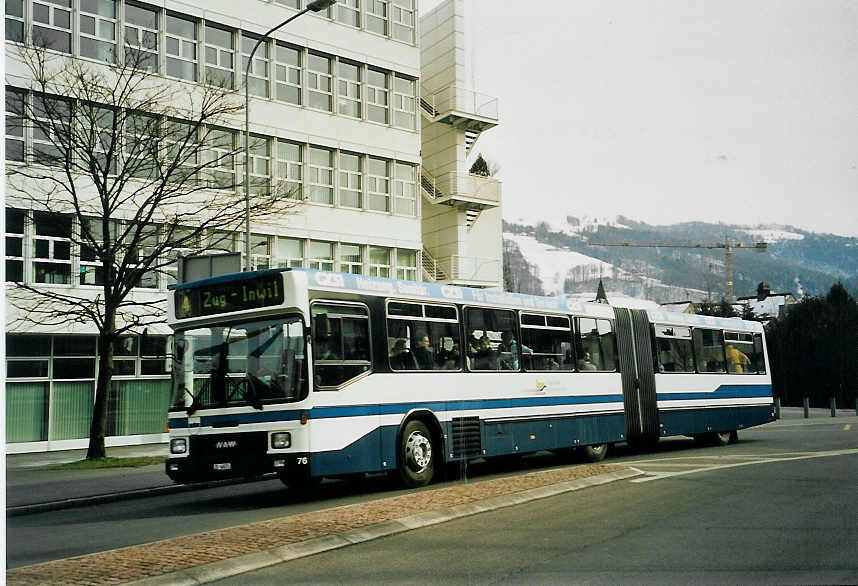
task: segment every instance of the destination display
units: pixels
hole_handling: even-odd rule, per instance
[[[176,318],[181,319],[219,314],[274,306],[284,303],[281,272],[252,278],[218,282],[177,290],[174,297]]]

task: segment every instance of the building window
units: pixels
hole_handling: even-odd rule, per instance
[[[166,160],[177,162],[176,167],[170,174],[169,181],[178,184],[196,184],[199,152],[197,133],[194,124],[179,120],[169,119],[164,124],[165,129],[163,139],[167,155]]]
[[[71,16],[71,0],[32,0],[32,41],[34,45],[65,53],[71,53],[71,33],[72,29]]]
[[[255,135],[251,135],[249,152],[250,162],[250,192],[255,195],[267,195],[270,191],[270,172],[271,152],[269,140],[265,136]]]
[[[307,73],[308,99],[308,105],[313,108],[332,112],[333,94],[332,59],[315,53],[308,53]]]
[[[358,274],[362,274],[362,262],[361,249],[360,245],[352,244],[340,244],[339,249],[339,271],[345,273]]]
[[[388,85],[387,74],[383,71],[370,68],[367,73],[367,118],[372,121],[387,124],[389,119],[388,116]]]
[[[168,76],[193,81],[197,80],[197,28],[195,20],[175,15],[167,14],[166,19],[166,71]]]
[[[360,27],[360,0],[338,0],[337,5],[337,20],[344,24],[358,28]]]
[[[98,170],[99,176],[105,169],[110,174],[115,174],[117,170],[117,145],[112,144],[116,138],[113,132],[113,128],[115,120],[115,110],[88,102],[79,102],[76,109],[77,123],[84,132],[88,140],[92,139],[91,150],[88,146],[83,152],[79,153],[84,167],[89,168],[91,161]]]
[[[366,12],[366,29],[377,34],[387,36],[388,32],[388,0],[365,0]]]
[[[71,276],[71,244],[72,222],[71,216],[35,211],[34,216],[35,235],[33,242],[33,272],[36,283],[61,284],[69,284]]]
[[[234,162],[236,132],[228,130],[212,128],[208,130],[206,138],[207,145],[206,150],[205,171],[209,187],[216,189],[234,190],[236,185]]]
[[[68,100],[57,98],[51,98],[36,94],[33,101],[33,130],[32,134],[33,142],[33,159],[35,163],[51,166],[62,166],[66,163],[64,146],[68,144],[69,135],[68,128],[71,118],[72,109],[71,104]]]
[[[299,268],[303,266],[303,241],[300,239],[279,237],[277,240],[277,263],[278,267],[282,267]]]
[[[367,187],[368,209],[376,211],[390,212],[390,190],[389,169],[388,160],[373,157],[369,157],[368,162]]]
[[[339,205],[343,207],[358,208],[362,208],[362,190],[361,157],[356,154],[341,152],[339,158]]]
[[[416,216],[417,208],[416,166],[407,163],[395,162],[395,178],[394,185],[395,213],[412,217]]]
[[[391,252],[389,248],[371,246],[369,249],[369,275],[372,276],[389,278],[391,274]]]
[[[160,118],[144,113],[136,112],[127,114],[124,129],[124,136],[126,163],[126,168],[131,176],[143,179],[151,180],[157,177],[159,173],[157,162],[158,152],[158,142],[155,138],[160,134]]]
[[[394,39],[414,44],[415,18],[415,11],[414,0],[392,0],[393,5],[392,10],[392,24],[393,22],[392,36]]]
[[[147,259],[153,259],[156,255],[159,231],[158,226],[154,224],[148,224],[138,231],[139,236],[138,243],[131,251],[131,257],[137,262]],[[151,289],[158,287],[158,273],[154,270],[143,270],[140,268],[135,268],[136,274],[134,287]]]
[[[158,71],[158,31],[159,15],[157,10],[135,5],[127,2],[125,8],[124,36],[125,42],[125,61],[127,65],[149,71]]]
[[[100,218],[86,219],[81,227],[80,266],[80,273],[79,277],[81,285],[104,285],[104,266],[98,258],[96,247],[102,247],[104,243],[103,224]],[[111,241],[115,243],[119,232],[119,222],[115,220],[109,220],[108,230]],[[84,243],[92,242],[92,246]]]
[[[205,78],[207,83],[230,90],[233,86],[234,50],[234,40],[232,31],[220,28],[207,23],[205,29]]]
[[[25,234],[26,214],[25,210],[10,208],[6,208],[5,213],[5,255],[6,281],[15,282],[22,282],[24,278],[24,242]]]
[[[297,105],[302,104],[301,93],[301,50],[278,43],[276,47],[275,76],[275,94],[276,99]]]
[[[401,77],[397,75],[394,79],[394,125],[403,128],[414,130],[416,127],[416,96],[415,92],[416,84],[414,80],[407,78]]]
[[[199,249],[201,232],[197,229],[187,226],[171,225],[165,228],[164,238],[167,244],[165,251],[167,260],[170,264],[162,269],[168,285],[176,284],[177,280],[178,269],[177,262],[179,256],[188,256],[197,253]]]
[[[5,37],[6,41],[24,42],[24,11],[23,0],[6,0],[5,7]]]
[[[117,52],[116,47],[117,13],[117,6],[115,0],[81,0],[79,17],[80,51],[80,56],[115,63]]]
[[[274,0],[279,4],[292,8],[296,9],[300,9],[301,0]]]
[[[7,161],[13,161],[24,162],[24,132],[23,120],[25,92],[13,88],[7,87],[5,97],[5,126],[6,132],[5,147],[6,151],[5,156]]]
[[[277,171],[278,179],[282,184],[283,196],[292,199],[300,200],[303,199],[302,190],[302,162],[301,145],[284,140],[278,139],[277,144]]]
[[[252,95],[268,98],[269,94],[269,49],[267,41],[262,41],[257,48],[253,56],[253,61],[249,69],[247,81],[249,93]],[[259,38],[246,33],[242,32],[242,74],[246,70],[251,52]]]
[[[415,250],[397,249],[396,256],[396,278],[403,280],[417,280],[417,251]]]
[[[251,265],[253,270],[264,270],[271,268],[271,236],[260,234],[251,234]]]
[[[218,230],[211,230],[206,238],[205,251],[213,253],[236,252],[236,233],[230,231]]]
[[[312,202],[326,204],[333,204],[333,151],[326,149],[313,146],[309,147],[308,162],[308,179],[307,183],[308,199]]]
[[[333,271],[334,265],[333,244],[329,242],[315,241],[310,241],[309,245],[308,262],[308,268],[319,270]]]
[[[361,91],[360,66],[355,64],[350,63],[340,60],[338,81],[339,85],[338,101],[339,105],[338,109],[340,114],[357,118],[361,118]]]

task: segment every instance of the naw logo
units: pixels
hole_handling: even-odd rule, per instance
[[[215,447],[218,449],[226,449],[233,448],[237,447],[238,443],[236,440],[231,440],[227,441],[220,441],[216,443]]]
[[[543,382],[538,379],[536,381],[536,392],[542,394],[546,393],[545,392],[546,386]]]

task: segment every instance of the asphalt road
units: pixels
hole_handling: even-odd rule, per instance
[[[688,449],[688,442],[667,442],[657,454],[616,457],[646,471],[647,476],[471,517],[306,558],[217,582],[223,584],[341,583],[604,584],[858,584],[858,428],[855,417],[824,422],[788,421],[743,433],[744,442],[723,448]]]
[[[259,482],[197,491],[10,518],[7,522],[7,566],[13,567],[136,544],[223,527],[362,501],[402,493],[382,478],[373,478],[356,487],[345,483],[327,483],[318,499],[296,503],[278,481]],[[727,456],[756,459],[762,454],[858,448],[858,419],[851,417],[832,420],[788,420],[742,433],[743,442],[726,448],[698,448],[689,440],[664,441],[655,453],[645,455],[625,454],[621,447],[611,461],[626,462],[659,475],[710,466]],[[468,477],[486,478],[517,473],[532,467],[564,464],[552,457],[529,458],[517,467],[498,470],[488,465],[470,466]],[[636,493],[657,495],[661,485],[680,482],[679,478],[634,484],[621,483]],[[736,474],[740,479],[751,469],[779,466],[796,466],[788,463],[722,468],[724,474]],[[805,463],[848,461],[853,470],[857,469],[854,455],[808,459]],[[699,473],[682,476],[682,482],[691,482]],[[844,432],[842,428],[850,420],[854,425],[852,432]],[[833,489],[837,482],[822,485],[823,491]],[[853,532],[849,537],[853,546],[853,560],[856,540]],[[616,508],[607,501],[603,506],[610,512]],[[389,576],[387,581],[400,581],[403,577]],[[566,520],[567,525],[577,522],[577,518]],[[597,490],[614,491],[616,486]],[[333,555],[350,555],[344,551]],[[509,521],[518,527],[521,522]]]

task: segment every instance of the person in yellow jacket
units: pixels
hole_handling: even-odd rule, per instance
[[[750,364],[750,359],[744,353],[737,349],[733,345],[729,344],[726,347],[726,358],[728,362],[728,371],[732,373],[743,373],[748,365]]]

